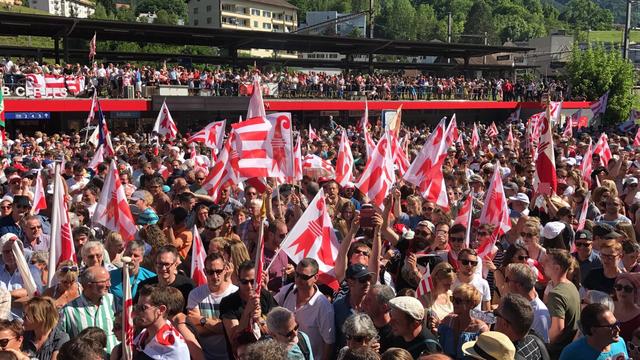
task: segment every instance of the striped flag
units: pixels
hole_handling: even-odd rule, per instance
[[[235,168],[237,167],[237,153],[232,148],[232,140],[234,136],[232,132],[227,139],[215,163],[209,172],[201,188],[206,191],[208,195],[212,197],[214,202],[217,202],[219,194],[221,189],[225,188],[234,183],[238,183],[239,181]]]
[[[89,46],[89,57],[88,55],[89,60],[93,61],[94,57],[95,59],[96,51],[96,37],[97,35],[95,31],[94,34],[94,35],[90,41]]]
[[[203,143],[207,147],[213,149],[219,149],[222,145],[224,138],[224,133],[226,125],[226,120],[221,120],[223,121],[212,122],[206,126],[201,130],[191,136],[188,140],[188,142],[198,142]]]
[[[472,135],[470,144],[471,150],[475,152],[475,150],[479,147],[480,143],[480,139],[479,134],[477,127],[477,124],[474,122]]]
[[[336,172],[331,163],[314,154],[307,154],[303,159],[302,163],[302,167],[303,175],[309,176],[313,178],[326,177],[333,178],[336,176]]]
[[[478,257],[483,258],[492,252],[493,247],[498,237],[504,234],[511,229],[511,221],[509,215],[509,210],[504,192],[502,180],[500,172],[501,164],[497,162],[495,168],[489,187],[486,193],[484,204],[481,212],[480,219],[480,224],[491,224],[496,226],[494,234],[481,244],[478,249]]]
[[[609,146],[606,133],[602,133],[596,145],[593,149],[593,154],[598,154],[602,162],[605,167],[607,166],[609,161],[612,157],[612,153]],[[599,166],[599,164],[596,165]]]
[[[203,243],[196,225],[195,224],[192,230],[193,236],[193,241],[191,259],[191,277],[194,281],[197,286],[203,285],[207,283],[207,279],[205,273],[205,263],[206,253],[204,249]]]
[[[592,145],[592,141],[590,138],[588,148],[583,157],[582,162],[580,167],[582,180],[583,179],[588,185],[589,188],[592,182],[591,178],[591,174],[593,166],[593,162],[592,158],[593,152]]]
[[[604,114],[606,111],[608,101],[609,91],[606,92],[606,93],[599,98],[596,102],[592,103],[590,107],[592,112],[593,112],[593,117],[595,117],[600,114]]]
[[[72,235],[68,211],[68,207],[65,196],[65,188],[63,184],[63,179],[60,173],[61,169],[61,164],[56,164],[54,171],[54,189],[51,220],[51,230],[50,239],[48,284],[51,285],[56,271],[57,265],[62,261],[71,260],[76,262],[76,255]]]
[[[426,269],[420,281],[416,290],[416,298],[420,299],[421,298],[430,292],[434,289],[434,287],[429,264],[427,264]]]
[[[354,159],[351,151],[351,147],[345,130],[343,130],[341,137],[336,165],[336,180],[340,186],[344,186],[351,183],[353,175],[353,169]]]
[[[566,122],[564,131],[562,136],[565,138],[571,138],[573,135],[572,131],[573,125],[573,117],[571,116],[566,118]]]
[[[491,137],[496,137],[498,134],[499,133],[496,125],[495,122],[492,122],[486,132],[486,136]]]
[[[266,121],[261,117],[255,117],[246,120],[241,123],[232,124],[233,132],[233,140],[232,145],[238,156],[238,162],[232,164],[239,177],[243,178],[262,177],[269,177],[271,165],[272,161],[268,154],[268,137],[272,127],[271,123]]]
[[[312,127],[310,123],[309,125],[308,136],[309,140],[313,141],[318,140],[319,140],[319,138],[315,131]]]
[[[371,157],[366,165],[356,186],[362,194],[367,196],[372,204],[382,209],[384,208],[383,202],[390,191],[396,180],[393,164],[393,160],[391,152],[390,141],[388,134],[380,139]]]
[[[45,195],[45,191],[43,185],[41,170],[43,169],[39,170],[37,175],[35,188],[32,207],[31,212],[33,214],[38,214],[40,210],[47,209],[47,205]]]

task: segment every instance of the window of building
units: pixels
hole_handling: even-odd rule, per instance
[[[193,26],[198,26],[199,24],[199,23],[198,19],[194,19],[193,24],[195,25]]]
[[[263,16],[266,17],[271,18],[272,14],[270,11],[263,11]]]
[[[209,12],[211,12],[212,8],[212,7],[211,5],[207,5],[206,7],[206,11]]]
[[[260,10],[256,9],[251,9],[251,15],[258,16],[260,16]]]
[[[272,26],[270,23],[263,23],[263,29],[271,30]]]
[[[206,19],[206,23],[209,24],[213,23],[212,22],[212,18],[211,17],[207,17]]]
[[[293,21],[293,16],[291,15],[285,15],[284,17],[286,21]]]
[[[194,16],[196,14],[198,14],[198,8],[193,8],[193,12]]]
[[[254,28],[258,28],[259,26],[259,25],[258,21],[253,21],[253,26]]]

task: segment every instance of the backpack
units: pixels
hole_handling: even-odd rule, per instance
[[[301,332],[300,331],[299,338],[299,339],[297,344],[301,351],[305,359],[305,360],[309,360],[310,358],[310,351],[306,338],[300,335],[305,333]]]

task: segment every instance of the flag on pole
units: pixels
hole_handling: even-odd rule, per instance
[[[566,122],[564,131],[562,136],[565,138],[571,138],[573,135],[572,130],[573,132],[573,118],[574,117],[570,116],[566,118]]]
[[[589,138],[589,144],[587,150],[584,155],[582,161],[580,168],[582,180],[588,185],[588,188],[590,188],[592,183],[591,176],[593,165],[592,154],[593,156],[592,142]]]
[[[223,121],[212,122],[205,127],[201,130],[191,136],[188,140],[188,142],[198,142],[203,143],[207,147],[213,149],[220,149],[222,145],[224,139],[224,135],[226,124],[226,120],[221,120]]]
[[[207,280],[205,272],[205,263],[206,253],[204,249],[203,243],[196,225],[195,224],[192,230],[193,234],[193,241],[191,261],[191,277],[196,285],[197,286],[203,285],[207,283]]]
[[[271,158],[272,164],[269,170],[269,176],[279,178],[294,177],[294,160],[292,126],[291,113],[284,112],[282,113],[274,113],[267,115],[266,122],[270,123],[271,127],[267,136],[267,156]]]
[[[537,154],[535,161],[535,173],[533,181],[533,187],[536,195],[551,195],[555,193],[557,189],[557,180],[554,149],[552,128],[550,123],[550,119],[547,115],[540,119],[539,125],[540,127],[540,141],[538,145]]]
[[[608,144],[608,140],[606,133],[602,133],[598,141],[593,149],[593,154],[598,154],[602,162],[605,167],[607,166],[609,161],[612,157],[612,153]],[[599,164],[596,165],[599,166]]]
[[[488,128],[486,132],[486,136],[491,137],[496,137],[499,133],[496,125],[495,122],[492,122],[490,126]]]
[[[430,292],[434,289],[434,287],[429,264],[427,263],[426,269],[420,281],[416,290],[416,298],[420,299],[421,298]]]
[[[239,181],[235,168],[237,168],[237,153],[232,148],[233,133],[231,133],[227,139],[216,160],[213,166],[210,170],[201,188],[206,191],[208,195],[212,197],[214,202],[217,202],[219,196],[220,190],[225,188],[234,183],[238,183]]]
[[[363,115],[360,120],[357,124],[356,127],[356,131],[358,132],[365,131],[368,127],[368,103],[366,98],[365,97],[364,107],[364,111]]]
[[[551,102],[553,101],[549,102],[548,111],[551,126],[553,126],[560,123],[562,109],[563,103],[561,102]]]
[[[69,260],[76,261],[76,257],[74,245],[72,237],[71,226],[68,213],[68,206],[66,202],[65,189],[62,177],[60,174],[61,164],[56,163],[54,170],[54,190],[52,208],[50,241],[49,260],[48,266],[49,270],[48,277],[48,284],[51,285],[56,272],[57,266],[60,262]]]
[[[267,117],[261,90],[261,87],[257,77],[253,82],[253,92],[249,101],[246,119],[256,118],[257,117],[265,119]]]
[[[350,143],[345,130],[343,130],[341,137],[336,165],[336,182],[342,187],[352,182],[353,175],[353,169],[354,159],[352,154],[351,149]]]
[[[319,140],[319,138],[315,131],[312,127],[310,123],[309,122],[308,138],[312,141]]]
[[[97,90],[95,90],[92,97],[91,107],[86,122],[86,126],[89,126],[93,121],[95,117],[96,107],[97,109]]]
[[[470,232],[473,215],[473,196],[470,192],[459,210],[456,218],[454,224],[463,224],[466,228],[464,244],[468,249],[470,241]]]
[[[93,61],[95,57],[96,53],[96,37],[97,35],[95,31],[94,34],[94,35],[90,41],[89,46],[89,57],[88,55],[89,60]]]
[[[480,143],[480,139],[479,134],[477,127],[477,124],[474,122],[472,135],[470,144],[471,148],[471,150],[475,152],[475,150],[479,147]]]
[[[510,145],[513,148],[515,148],[515,141],[512,130],[512,126],[510,125],[509,125],[509,132],[506,140]]]
[[[481,224],[491,224],[495,226],[495,231],[487,240],[480,244],[478,251],[478,257],[483,258],[490,253],[498,237],[504,234],[511,229],[511,221],[509,215],[509,210],[504,192],[502,180],[500,172],[500,163],[498,162],[495,167],[488,190],[487,190],[483,207],[479,218]]]
[[[446,131],[447,135],[446,137],[447,147],[448,147],[454,144],[459,137],[460,134],[457,125],[456,117],[455,113],[454,113]]]
[[[298,135],[296,143],[293,150],[294,156],[294,176],[286,179],[288,183],[293,184],[295,181],[302,180],[303,176],[302,162],[301,147],[301,139],[300,135]]]
[[[175,139],[177,134],[177,127],[175,122],[172,117],[165,101],[163,103],[154,125],[153,132],[155,132],[159,135],[165,136],[169,139]]]
[[[384,209],[383,201],[390,191],[396,180],[394,169],[394,165],[392,157],[389,137],[386,133],[380,140],[373,153],[366,165],[356,186],[360,192],[364,194],[369,198],[371,203],[379,208]]]
[[[133,360],[134,331],[133,320],[133,303],[129,271],[129,265],[133,259],[125,255],[122,259],[123,264],[122,281],[123,296],[122,313],[122,359],[127,360]]]
[[[115,161],[111,159],[111,162],[93,218],[94,223],[99,224],[112,231],[115,231],[121,234],[125,242],[132,240],[137,232],[137,228],[135,223],[125,194],[124,187],[122,186]]]
[[[109,129],[100,105],[99,101],[97,101],[98,117],[98,140],[97,144],[98,148],[103,144],[103,151],[105,156],[111,156],[115,155],[115,151],[112,144],[110,133]]]
[[[40,210],[47,209],[46,197],[45,192],[43,185],[42,174],[42,169],[40,169],[36,178],[35,190],[34,193],[33,202],[31,210],[31,214],[38,214]]]
[[[578,225],[576,229],[578,231],[583,230],[586,223],[586,221],[588,210],[590,199],[591,193],[589,190],[585,196],[581,209],[580,216],[578,221]]]
[[[608,91],[603,95],[595,102],[591,104],[590,108],[593,113],[593,117],[595,118],[596,116],[600,114],[604,114],[606,111],[608,101],[609,91]]]

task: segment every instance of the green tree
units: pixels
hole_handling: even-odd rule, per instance
[[[594,30],[607,30],[611,28],[613,23],[613,16],[610,10],[604,9],[591,0],[570,0],[564,12],[560,15],[560,19],[567,22],[572,29],[581,31]]]
[[[93,14],[88,17],[92,19],[103,20],[109,20],[114,18],[109,14],[105,8],[101,3],[97,3]]]
[[[492,8],[483,0],[476,0],[470,9],[464,27],[464,34],[471,35],[482,35],[487,34],[492,44],[496,38],[495,30],[493,22]],[[479,39],[474,39],[470,42],[478,43]]]
[[[446,40],[446,24],[440,23],[436,17],[435,11],[432,6],[425,4],[420,4],[416,10],[415,22],[416,36],[416,40],[421,41],[429,41],[435,39],[442,40]]]
[[[135,9],[135,14],[138,15],[141,13],[157,13],[161,10],[165,10],[167,14],[170,14],[178,18],[182,19],[186,22],[188,15],[188,10],[187,3],[183,0],[141,0],[137,5]]]
[[[414,26],[416,11],[410,1],[411,0],[389,0],[384,3],[380,18],[380,22],[384,38],[406,40],[415,40],[416,30]]]
[[[162,9],[155,12],[156,16],[156,18],[154,21],[155,24],[163,24],[167,25],[174,24],[169,13],[166,10]]]
[[[619,49],[606,50],[601,46],[597,46],[584,51],[575,46],[569,62],[566,67],[573,94],[579,96],[583,96],[590,100],[596,100],[609,90],[609,97],[607,109],[603,119],[606,123],[616,123],[626,120],[635,100],[633,89],[635,77],[633,64],[623,59]]]

